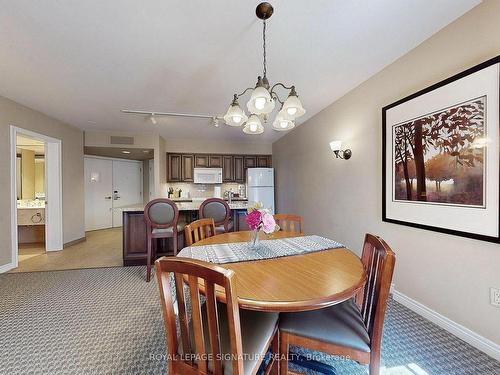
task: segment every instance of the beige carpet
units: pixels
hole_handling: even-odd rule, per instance
[[[122,228],[109,229],[87,232],[86,235],[86,241],[70,246],[60,251],[52,252],[47,252],[39,245],[26,246],[20,250],[19,263],[19,267],[9,272],[23,272],[46,271],[89,268],[110,267],[122,266]]]
[[[0,374],[16,375],[35,374],[80,374],[84,375],[105,374],[166,374],[166,344],[158,288],[154,277],[150,283],[145,282],[145,266],[139,267],[121,267],[66,271],[5,274],[0,276]],[[500,375],[500,363],[475,349],[391,299],[389,302],[382,343],[382,375]],[[305,356],[310,355],[334,366],[338,375],[367,375],[367,367],[339,357],[333,357],[294,348],[298,352]]]

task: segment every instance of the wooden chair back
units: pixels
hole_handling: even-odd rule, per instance
[[[382,238],[370,234],[366,234],[361,259],[367,274],[367,280],[364,289],[356,297],[356,301],[359,307],[370,338],[372,352],[379,352],[380,348],[384,318],[392,279],[395,262],[395,254]]]
[[[169,374],[187,374],[194,375],[208,374],[208,361],[212,362],[211,367],[213,375],[223,375],[221,356],[219,323],[215,291],[215,285],[221,286],[224,290],[227,309],[227,319],[231,354],[232,370],[233,375],[243,375],[243,355],[239,309],[233,271],[208,263],[186,258],[162,257],[156,261],[157,276],[159,285],[167,340],[169,359],[168,364]],[[174,278],[180,326],[180,336],[183,356],[179,355],[180,351],[178,339],[170,279],[172,273]],[[205,288],[206,306],[208,330],[208,337],[204,337],[203,318],[200,300],[199,279],[203,280]],[[192,310],[192,324],[190,324],[186,312],[186,299],[184,293],[184,286],[186,276]],[[205,342],[209,340],[211,353],[207,353]],[[194,337],[194,348],[191,348],[191,337]]]
[[[301,234],[303,233],[303,219],[300,215],[286,214],[274,214],[274,218],[276,222],[280,227],[281,230]]]
[[[206,218],[197,220],[185,226],[185,245],[190,246],[195,243],[208,237],[215,236],[215,224],[213,218]]]

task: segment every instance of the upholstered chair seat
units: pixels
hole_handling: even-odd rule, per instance
[[[174,227],[171,227],[167,228],[155,228],[151,231],[153,235],[158,234],[173,234]],[[182,232],[183,231],[185,226],[186,226],[186,223],[178,223],[177,226],[177,230],[178,232]]]
[[[389,293],[395,262],[395,254],[382,238],[366,233],[361,260],[367,275],[364,288],[357,293],[354,298],[321,310],[292,313],[285,313],[280,316],[279,328],[280,332],[280,373],[288,374],[288,360],[289,346],[293,345],[334,355],[348,356],[352,360],[362,364],[369,364],[369,375],[379,375],[382,332]]]
[[[272,337],[278,323],[278,313],[260,312],[240,309],[240,318],[242,345],[244,356],[243,360],[244,368],[244,375],[251,375],[258,362],[258,356],[265,354],[269,343],[269,338]],[[222,303],[217,303],[217,309],[219,312],[218,321],[220,332],[220,340],[221,354],[225,359],[223,362],[223,375],[232,375],[232,367],[229,358],[225,358],[231,353],[230,347],[229,332],[227,318],[227,310],[226,305]],[[206,303],[201,308],[203,319],[203,329],[205,333],[209,331],[206,307]],[[194,347],[194,332],[191,321],[190,328],[190,332],[192,347]],[[211,353],[210,341],[206,339],[205,343],[207,352]],[[208,370],[213,371],[210,361],[209,363]]]
[[[166,347],[170,358],[167,362],[167,373],[172,374],[208,375],[229,375],[278,374],[279,333],[278,328],[279,314],[239,309],[235,272],[211,263],[180,257],[163,257],[156,261],[156,274],[160,291],[167,343]],[[204,219],[204,223],[200,219],[196,228],[214,227],[213,220]],[[265,361],[268,350],[272,353],[269,361]],[[223,297],[224,303],[217,301],[219,295]],[[200,288],[200,281],[203,281],[203,292]],[[259,373],[261,366],[265,368]]]
[[[369,353],[370,351],[370,339],[362,318],[360,311],[353,298],[337,305],[327,308],[312,311],[296,313],[282,313],[280,317],[280,331],[286,332],[290,334],[345,347]]]

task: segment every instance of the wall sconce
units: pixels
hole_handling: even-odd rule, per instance
[[[330,142],[330,146],[331,150],[335,153],[336,158],[339,158],[347,160],[352,156],[352,153],[350,149],[341,150],[342,142],[342,141],[335,140]]]

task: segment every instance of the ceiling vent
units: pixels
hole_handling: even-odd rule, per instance
[[[110,144],[123,145],[133,145],[134,143],[134,137],[118,136],[110,136]]]

